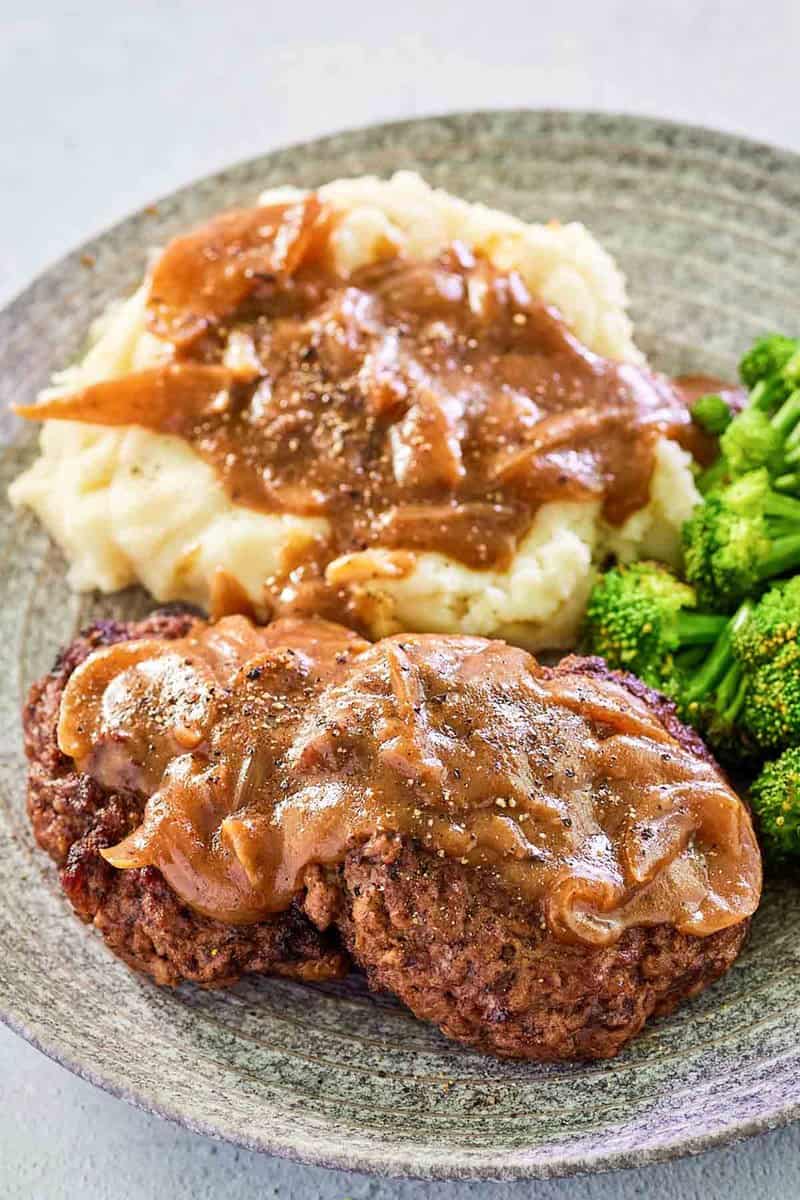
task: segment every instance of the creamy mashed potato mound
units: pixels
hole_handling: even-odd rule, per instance
[[[221,567],[241,584],[257,607],[263,602],[263,580],[280,573],[284,555],[327,531],[327,520],[259,512],[233,503],[213,471],[182,439],[133,427],[123,429],[49,420],[42,429],[39,458],[9,489],[12,503],[31,507],[67,556],[72,587],[109,592],[140,581],[158,601],[184,600],[208,607],[214,573]],[[550,502],[541,508],[507,569],[475,570],[438,552],[416,552],[412,571],[398,576],[389,554],[377,548],[336,559],[328,568],[328,580],[367,596],[375,636],[406,629],[504,636],[535,649],[573,644],[597,564],[611,552],[623,560],[652,556],[671,563],[677,560],[681,526],[698,500],[687,452],[665,438],[658,445],[648,504],[617,528],[603,520],[599,502]],[[334,181],[318,190],[321,198],[343,215],[333,235],[336,266],[345,273],[385,255],[387,244],[413,257],[431,257],[457,239],[486,255],[499,269],[517,269],[532,295],[558,308],[568,327],[591,349],[611,359],[643,362],[632,338],[623,278],[610,256],[580,223],[536,225],[431,188],[415,174],[401,171],[386,182],[372,177]],[[82,361],[59,374],[45,397],[154,365],[171,357],[171,347],[146,331],[147,278],[131,298],[111,306],[92,328],[90,349]],[[261,203],[275,203],[303,195],[295,188],[279,188],[262,194]],[[236,340],[230,339],[227,362],[235,367]]]

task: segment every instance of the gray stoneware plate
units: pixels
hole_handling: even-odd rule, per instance
[[[370,997],[358,981],[316,988],[278,980],[251,980],[228,992],[164,991],[128,971],[69,911],[45,856],[35,850],[26,821],[18,712],[27,686],[80,626],[95,616],[145,611],[142,593],[103,599],[72,596],[65,586],[63,560],[31,518],[10,514],[4,487],[31,455],[33,435],[6,420],[0,464],[0,1015],[44,1052],[113,1093],[195,1129],[253,1148],[343,1168],[429,1177],[532,1177],[636,1164],[698,1150],[800,1117],[800,888],[770,886],[743,955],[724,981],[668,1019],[654,1024],[616,1060],[587,1066],[506,1065],[458,1048],[383,997]],[[42,275],[0,316],[0,401],[27,400],[80,348],[90,319],[140,277],[148,248],[222,207],[251,200],[264,185],[291,182],[314,185],[339,176],[417,167],[430,182],[532,219],[577,218],[586,222],[613,251],[628,274],[639,342],[659,368],[733,374],[738,353],[756,333],[772,327],[797,332],[800,321],[800,159],[761,145],[694,128],[632,118],[572,113],[519,112],[464,115],[376,127],[273,153],[192,185],[90,242]]]

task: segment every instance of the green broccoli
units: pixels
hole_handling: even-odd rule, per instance
[[[756,340],[740,361],[739,368],[740,376],[747,389],[753,389],[761,382],[780,373],[792,357],[800,348],[800,340],[777,334],[767,334]]]
[[[786,643],[772,658],[758,666],[748,677],[748,684],[741,713],[741,724],[757,745],[767,750],[778,750],[800,742],[800,647],[796,641]]]
[[[732,653],[746,676],[747,685],[740,716],[741,728],[758,747],[768,750],[780,750],[800,741],[800,643],[797,638],[800,627],[800,575],[773,585],[753,608],[748,618],[735,632],[732,638]]]
[[[679,710],[684,719],[700,731],[721,759],[731,766],[742,767],[751,761],[755,751],[753,740],[740,727],[740,713],[747,696],[749,680],[747,671],[734,655],[733,648],[743,628],[747,626],[752,616],[752,604],[746,600],[732,618],[728,620],[707,656],[692,672],[684,675],[683,684],[676,698]]]
[[[720,436],[720,456],[714,464],[699,476],[698,484],[703,494],[752,470],[763,467],[768,470],[779,491],[800,492],[800,340],[777,335],[769,335],[758,340],[741,361],[740,372],[751,393],[747,407],[735,416],[724,411],[727,407],[721,397],[701,397],[691,412],[696,420],[711,432]]]
[[[588,602],[583,634],[584,649],[604,657],[611,667],[631,671],[649,685],[669,693],[673,691],[677,657],[685,648],[711,645],[728,623],[726,617],[696,612],[695,590],[677,579],[666,567],[651,562],[638,562],[628,566],[618,566],[606,572],[594,586]]]
[[[707,658],[684,688],[681,701],[687,719],[703,732],[722,757],[742,765],[763,750],[780,750],[800,741],[800,644],[797,637],[800,624],[800,575],[790,580],[773,586],[756,605],[745,601],[718,639]]]
[[[786,436],[782,451],[782,465],[784,472],[781,476],[781,487],[788,489],[791,484],[791,476],[795,475],[800,467],[800,425],[795,424]],[[800,391],[794,393],[782,407],[779,413],[790,407],[792,403],[800,400]]]
[[[791,450],[787,450],[787,438],[792,434],[800,420],[800,393],[793,393],[773,415],[769,416],[757,407],[748,406],[732,420],[722,435],[720,448],[731,478],[736,478],[750,470],[764,466],[772,475],[779,474],[790,461]]]
[[[774,374],[768,375],[759,380],[750,392],[750,404],[767,413],[773,413],[783,405],[800,386],[800,342],[794,340],[795,351]]]
[[[758,823],[761,844],[767,857],[777,862],[800,856],[800,747],[794,746],[786,751],[777,759],[766,764],[752,785],[750,791],[751,804]]]
[[[692,418],[708,432],[716,436],[721,435],[732,421],[733,415],[729,406],[720,394],[713,393],[700,396],[691,407]]]
[[[590,596],[584,628],[584,650],[603,656],[612,668],[629,670],[674,701],[682,718],[699,730],[723,762],[734,768],[750,770],[766,751],[777,752],[800,742],[800,576],[773,584],[758,603],[746,599],[731,618],[697,610],[696,592],[661,565],[644,562],[613,568],[600,577]]]
[[[702,608],[732,611],[764,582],[800,565],[800,500],[780,494],[771,488],[767,470],[763,469],[747,473],[733,483],[713,491],[695,510],[683,531],[686,577],[696,590],[698,602]]]
[[[753,470],[764,467],[773,479],[781,479],[781,490],[790,490],[791,477],[800,465],[800,391],[794,391],[771,416],[755,405],[749,405],[729,421],[720,438],[720,458],[700,476],[699,484],[702,492],[706,493],[719,483],[732,481]]]
[[[788,643],[797,641],[800,630],[800,574],[790,579],[773,584],[752,609],[749,619],[738,628],[732,642],[734,657],[748,669],[753,669],[769,661]]]

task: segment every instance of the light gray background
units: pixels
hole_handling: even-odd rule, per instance
[[[189,179],[274,146],[381,119],[481,107],[592,107],[652,114],[712,125],[800,150],[800,0],[519,0],[371,0],[281,0],[111,0],[0,1],[0,301],[82,238]],[[620,1174],[530,1185],[433,1185],[386,1182],[287,1164],[215,1144],[144,1115],[78,1081],[0,1027],[0,1196],[3,1200],[245,1198],[336,1200],[485,1197],[489,1200],[634,1200],[783,1200],[800,1195],[800,1126],[696,1159]]]

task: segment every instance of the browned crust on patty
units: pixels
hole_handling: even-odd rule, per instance
[[[144,803],[140,797],[107,792],[88,776],[77,773],[72,762],[57,748],[56,729],[61,695],[70,673],[96,648],[118,641],[152,636],[175,637],[185,634],[193,618],[187,611],[163,610],[138,623],[102,622],[83,632],[59,658],[52,672],[33,685],[23,715],[26,751],[30,760],[28,808],[36,840],[59,866],[62,885],[77,914],[100,931],[111,949],[131,966],[152,976],[160,984],[176,985],[186,978],[209,988],[230,985],[246,972],[277,974],[311,981],[345,975],[350,964],[333,934],[316,930],[297,904],[270,920],[243,927],[229,926],[197,914],[183,904],[155,868],[118,871],[105,862],[99,851],[117,842],[140,823]]]
[[[185,611],[163,610],[136,624],[103,622],[82,633],[61,656],[52,672],[33,686],[24,714],[26,747],[30,760],[29,811],[37,840],[60,867],[63,887],[78,915],[98,929],[115,954],[164,985],[188,979],[207,987],[226,986],[250,971],[313,980],[344,975],[350,963],[340,938],[374,989],[392,991],[419,1017],[437,1024],[447,1036],[499,1057],[551,1060],[613,1057],[652,1015],[668,1014],[681,1000],[704,989],[727,970],[741,949],[748,921],[703,939],[681,934],[669,925],[629,929],[615,945],[602,949],[566,945],[549,934],[540,910],[511,897],[472,868],[433,856],[413,841],[383,835],[352,849],[339,869],[311,868],[304,893],[286,914],[254,925],[234,928],[201,916],[183,905],[155,868],[115,871],[98,853],[140,823],[142,798],[105,791],[58,750],[56,727],[61,694],[72,671],[96,647],[124,639],[185,634],[193,616]],[[555,670],[614,678],[649,705],[671,736],[700,757],[711,757],[697,735],[679,722],[672,704],[633,677],[610,671],[603,660],[569,657]]]
[[[670,1013],[682,999],[703,990],[731,966],[748,931],[746,922],[701,939],[683,934],[668,925],[630,928],[615,945],[600,950],[557,942],[546,929],[538,911],[487,885],[478,872],[438,858],[417,847],[385,835],[350,854],[344,867],[345,903],[338,920],[348,948],[374,988],[394,992],[418,1017],[435,1023],[447,1036],[498,1057],[550,1060],[612,1057],[652,1016]]]

